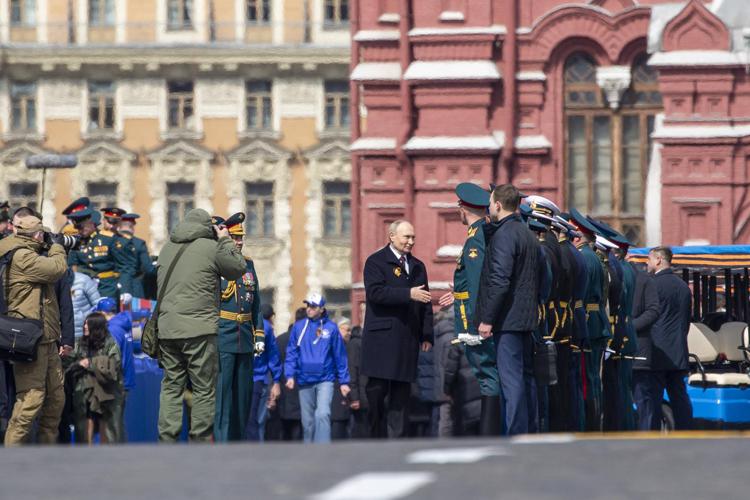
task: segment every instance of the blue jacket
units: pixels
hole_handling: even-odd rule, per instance
[[[130,315],[125,312],[116,315],[108,321],[109,332],[116,342],[120,350],[122,360],[122,364],[124,388],[127,390],[134,388],[136,382],[133,349],[132,326]]]
[[[272,326],[265,318],[263,321],[265,337],[265,349],[263,353],[253,359],[254,382],[265,382],[267,371],[271,372],[274,382],[279,382],[281,377],[281,363],[279,350],[276,341],[274,331]]]
[[[299,386],[313,385],[322,382],[333,382],[337,380],[342,384],[349,384],[350,379],[345,345],[337,326],[325,314],[320,318],[314,321],[306,318],[298,321],[293,325],[287,347],[286,357],[284,369],[285,377],[294,379]]]
[[[83,324],[86,317],[91,311],[100,299],[100,296],[96,282],[88,276],[79,272],[75,272],[73,283],[71,289],[74,315],[75,333],[76,338],[82,337],[83,333]]]

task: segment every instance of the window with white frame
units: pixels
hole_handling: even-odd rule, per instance
[[[193,126],[194,104],[194,87],[193,82],[170,81],[168,84],[168,111],[169,127],[173,129],[189,129]]]
[[[272,85],[270,81],[248,81],[246,84],[246,116],[248,129],[270,129],[272,126]]]
[[[193,0],[167,0],[167,29],[172,31],[193,29]]]
[[[114,128],[115,100],[115,88],[113,82],[109,81],[89,81],[88,86],[89,131],[104,130],[110,130]]]
[[[246,0],[246,17],[248,24],[269,24],[271,17],[271,0]]]
[[[97,211],[107,207],[113,207],[117,206],[117,184],[109,182],[89,182],[87,185],[87,195],[90,200],[91,208]]]
[[[351,206],[350,183],[346,182],[323,182],[323,221],[324,237],[331,238],[347,238],[351,233]]]
[[[34,182],[11,182],[9,185],[9,205],[14,209],[26,206],[33,208],[37,208],[38,189],[39,187],[38,183]]]
[[[195,205],[195,184],[191,182],[175,182],[171,183],[167,183],[167,229],[169,234],[184,217],[186,213],[193,209]]]
[[[11,129],[15,131],[26,132],[36,130],[37,122],[37,86],[35,82],[25,82],[13,81],[10,86],[11,108]]]
[[[325,87],[325,127],[328,129],[345,129],[349,127],[350,120],[349,115],[349,82],[343,81],[326,81],[324,85]]]
[[[326,308],[329,317],[335,322],[344,317],[351,319],[351,289],[325,288],[324,287],[323,294],[326,300]]]
[[[324,26],[330,28],[344,28],[349,22],[349,0],[325,0],[324,5]]]
[[[112,27],[115,23],[115,0],[89,0],[88,21],[90,26],[99,27]]]
[[[274,235],[274,202],[273,198],[274,184],[269,182],[254,183],[254,182],[245,184],[246,204],[246,233],[249,237],[264,238],[272,238]]]
[[[36,25],[36,0],[11,0],[10,5],[10,22],[11,26],[22,27],[30,27]]]

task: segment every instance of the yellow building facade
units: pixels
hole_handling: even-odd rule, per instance
[[[97,207],[113,204],[141,215],[135,231],[156,255],[168,237],[169,231],[189,208],[198,207],[224,217],[241,210],[247,213],[246,253],[255,260],[264,299],[275,305],[277,330],[283,331],[309,290],[326,293],[335,315],[348,314],[351,281],[350,258],[349,61],[348,0],[0,0],[0,199],[9,201],[13,208],[45,199],[42,211],[46,223],[59,228],[65,221],[59,212],[78,196],[89,196]],[[48,171],[43,183],[41,172],[25,169],[24,157],[40,152],[75,153],[79,166],[71,170]]]

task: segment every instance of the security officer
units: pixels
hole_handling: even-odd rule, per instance
[[[606,313],[605,276],[605,271],[599,258],[592,247],[595,238],[596,228],[577,209],[570,209],[571,222],[582,235],[574,242],[585,259],[588,280],[587,293],[584,301],[586,313],[587,332],[588,336],[587,341],[584,347],[586,390],[584,395],[586,412],[586,430],[593,431],[601,431],[602,419],[602,385],[600,373],[605,350],[611,336]]]
[[[478,335],[474,319],[474,315],[480,278],[485,252],[485,240],[482,228],[490,201],[490,193],[473,183],[461,183],[455,188],[462,223],[468,226],[467,236],[454,273],[454,288],[452,294],[447,294],[440,298],[440,306],[454,305],[455,332],[476,336],[476,340],[470,339],[465,345],[465,355],[480,385],[481,401],[480,435],[500,435],[502,426],[500,387],[499,377],[496,361],[496,352],[493,338],[481,340]]]
[[[132,280],[135,273],[135,251],[131,242],[119,236],[116,232],[116,227],[123,210],[114,208],[105,208],[103,229],[97,230],[101,218],[100,214],[87,207],[68,214],[69,219],[74,220],[82,240],[78,250],[70,253],[68,257],[68,264],[77,271],[85,273],[99,280],[98,288],[101,296],[111,297],[118,301],[122,294],[123,302],[127,302],[132,296]]]
[[[156,269],[150,256],[146,242],[142,239],[134,235],[136,221],[141,215],[134,213],[127,213],[122,215],[118,229],[118,233],[124,238],[131,241],[135,250],[136,260],[136,272],[133,281],[133,296],[141,298],[146,298],[144,280],[155,277]]]
[[[253,380],[253,355],[263,353],[265,336],[261,314],[260,290],[254,265],[251,259],[246,258],[246,273],[234,282],[221,278],[221,300],[218,338],[219,370],[216,394],[216,411],[214,427],[214,437],[217,442],[237,441],[242,440],[250,409]],[[237,248],[241,250],[243,246],[245,233],[244,227],[245,213],[237,213],[225,220],[216,216],[212,218],[213,225],[225,225]]]

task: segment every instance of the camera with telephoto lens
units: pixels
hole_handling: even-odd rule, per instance
[[[59,233],[45,232],[44,235],[44,242],[46,246],[50,247],[54,244],[60,244],[68,252],[78,247],[80,240],[78,236]]]

